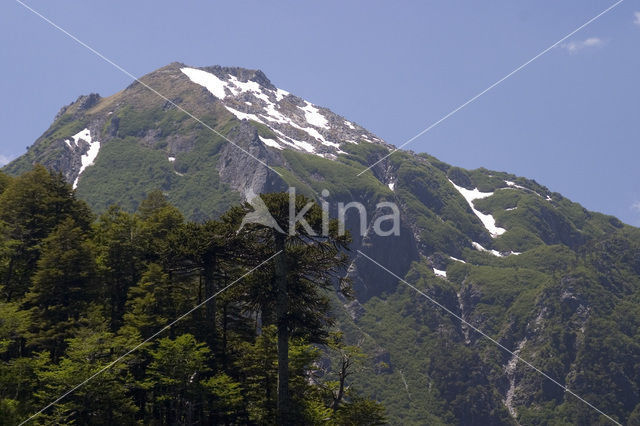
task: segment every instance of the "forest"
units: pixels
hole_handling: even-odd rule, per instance
[[[243,218],[251,209],[248,203],[231,208],[218,219],[191,223],[158,191],[150,192],[133,214],[114,205],[98,216],[77,196],[62,175],[38,166],[15,178],[0,173],[0,424],[75,424],[110,425],[283,424],[376,425],[386,423],[384,406],[358,393],[358,378],[370,373],[362,349],[348,344],[336,326],[332,310],[336,292],[343,301],[352,297],[350,282],[344,280],[350,236],[338,234],[338,223],[332,220],[327,236],[317,236],[302,227],[286,235],[266,226],[251,224],[240,227]],[[275,193],[261,196],[280,228],[288,230],[289,194]],[[313,229],[321,227],[322,211],[316,204],[304,216]],[[298,195],[295,206],[304,207],[310,200]]]

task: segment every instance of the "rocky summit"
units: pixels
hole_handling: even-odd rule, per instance
[[[383,403],[392,424],[606,424],[608,420],[573,395],[578,395],[622,423],[635,424],[640,418],[640,333],[640,231],[610,216],[590,211],[535,181],[503,171],[461,169],[429,155],[400,150],[387,157],[393,147],[353,121],[274,86],[261,71],[216,66],[200,68],[174,63],[149,74],[112,96],[84,95],[60,111],[50,128],[21,156],[2,170],[16,176],[39,164],[58,172],[98,214],[114,204],[134,212],[148,193],[158,189],[192,221],[216,218],[247,195],[283,191],[289,188],[329,205],[332,216],[337,217],[339,203],[359,202],[366,208],[366,218],[351,209],[344,218],[353,238],[346,275],[353,283],[356,298],[350,301],[337,294],[331,295],[340,328],[350,343],[361,347],[368,356],[366,372],[355,385],[365,394]],[[378,236],[371,224],[384,213],[375,207],[383,201],[397,204],[401,220],[398,235]],[[523,363],[519,357],[545,373],[547,378]]]

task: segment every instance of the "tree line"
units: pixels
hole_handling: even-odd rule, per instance
[[[283,424],[375,425],[385,423],[383,407],[376,401],[362,397],[353,388],[359,374],[365,374],[362,351],[345,343],[331,314],[331,295],[335,290],[350,298],[350,284],[342,278],[347,266],[348,235],[339,235],[337,221],[331,221],[328,235],[313,235],[300,225],[294,233],[282,234],[273,228],[254,224],[239,227],[251,207],[246,204],[231,208],[220,218],[199,223],[189,222],[158,190],[147,195],[134,214],[113,206],[97,218],[60,175],[38,166],[19,177],[0,176],[0,424],[19,424],[79,384],[84,384],[31,419],[34,424],[117,424],[188,425]],[[260,196],[281,229],[289,229],[289,195],[281,193]],[[320,229],[323,211],[315,204],[304,217],[312,228]],[[310,201],[299,194],[295,200],[298,210]]]

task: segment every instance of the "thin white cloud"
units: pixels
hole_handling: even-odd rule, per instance
[[[640,201],[636,201],[631,205],[631,209],[636,210],[634,211],[640,212]]]
[[[1,167],[9,163],[12,159],[11,157],[0,154],[0,167]]]
[[[569,53],[574,54],[586,49],[591,49],[601,47],[606,43],[603,40],[597,37],[591,37],[581,41],[573,41],[565,43],[560,46],[569,52]]]
[[[634,11],[634,24],[640,26],[640,11],[636,11],[635,13]]]

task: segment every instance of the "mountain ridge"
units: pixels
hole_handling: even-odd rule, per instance
[[[345,118],[274,87],[262,71],[216,66],[197,69],[175,62],[140,79],[172,101],[168,103],[137,82],[110,97],[82,96],[60,111],[51,127],[20,157],[2,169],[11,174],[20,174],[38,163],[62,173],[69,184],[77,182],[77,194],[100,213],[116,203],[133,212],[148,192],[158,188],[193,221],[216,217],[230,206],[243,201],[247,190],[259,193],[283,191],[290,187],[315,199],[326,189],[334,218],[338,202],[360,201],[371,214],[366,225],[373,223],[379,201],[396,202],[402,216],[399,236],[377,236],[368,225],[361,235],[358,214],[347,213],[347,227],[354,236],[348,277],[354,281],[356,301],[335,300],[343,331],[353,342],[361,341],[373,359],[366,389],[390,409],[392,423],[418,424],[428,414],[443,424],[469,424],[472,407],[485,424],[540,423],[559,416],[572,423],[583,416],[576,402],[479,338],[468,327],[420,304],[398,281],[358,253],[358,249],[412,283],[506,346],[518,351],[582,394],[595,396],[584,377],[595,367],[604,372],[619,361],[614,356],[591,360],[593,333],[630,334],[620,325],[602,324],[626,308],[625,299],[640,297],[640,231],[613,217],[589,211],[532,180],[487,169],[466,170],[445,163],[429,155],[400,150],[359,176],[361,171],[385,157],[393,146]],[[626,388],[639,389],[640,379],[625,366],[612,394],[617,396]],[[627,419],[640,405],[628,403],[622,408],[608,403],[607,410]],[[469,368],[470,376],[446,367],[446,355]],[[217,135],[173,106],[179,105],[216,130]],[[88,156],[93,143],[101,143],[93,161]],[[400,399],[410,388],[414,395],[410,404]]]

